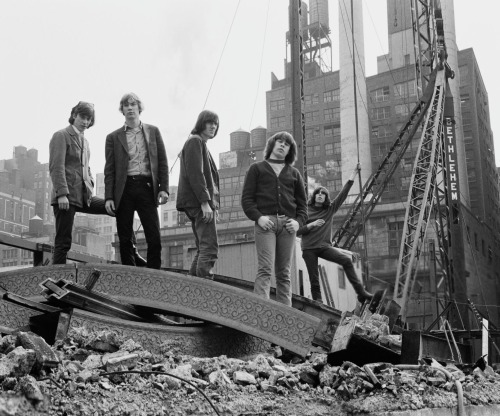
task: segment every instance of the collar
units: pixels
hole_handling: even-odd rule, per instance
[[[74,125],[71,125],[71,126],[75,132],[78,136],[83,135],[84,135],[84,133],[79,131]]]
[[[268,159],[265,160],[269,163],[278,164],[284,164],[286,163],[284,159],[282,160],[268,158]]]
[[[130,130],[134,130],[134,128],[129,127],[127,124],[124,124],[124,131],[126,132]],[[141,120],[139,124],[135,129],[141,129],[142,130],[143,129],[143,125]]]

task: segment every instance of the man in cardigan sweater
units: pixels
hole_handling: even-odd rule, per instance
[[[296,144],[292,136],[286,132],[279,132],[268,139],[264,153],[264,161],[255,163],[251,165],[246,175],[242,195],[242,206],[247,217],[255,222],[255,240],[258,259],[258,269],[254,287],[254,293],[269,299],[272,270],[274,266],[276,281],[276,300],[291,307],[291,281],[290,276],[292,255],[295,248],[296,231],[307,221],[307,212],[306,197],[303,179],[299,171],[292,166],[296,156]]]

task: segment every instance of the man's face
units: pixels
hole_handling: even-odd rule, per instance
[[[314,202],[319,204],[323,204],[324,203],[326,199],[326,195],[327,195],[325,190],[321,189],[315,196],[315,200]]]
[[[278,139],[275,143],[274,147],[271,154],[271,158],[273,159],[284,160],[286,157],[290,149],[290,145],[286,141],[282,139]]]
[[[139,106],[137,102],[133,98],[129,98],[126,102],[124,102],[122,107],[122,111],[126,118],[139,118],[140,113],[139,110]]]
[[[76,114],[75,116],[74,114],[74,119],[73,126],[81,132],[83,132],[88,128],[92,121],[92,117],[86,115],[80,114]]]
[[[213,121],[210,121],[205,124],[205,128],[202,133],[202,134],[210,139],[214,137],[216,133],[218,124],[217,123]]]

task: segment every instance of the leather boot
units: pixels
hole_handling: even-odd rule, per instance
[[[139,253],[136,247],[134,245],[134,256],[135,262],[137,267],[145,267],[147,266],[147,262]]]
[[[368,300],[368,301],[372,299],[373,298],[373,294],[367,291],[366,290],[363,286],[363,285],[355,273],[348,273],[346,272],[345,274],[347,278],[353,287],[356,293],[358,301],[361,303],[363,303]]]

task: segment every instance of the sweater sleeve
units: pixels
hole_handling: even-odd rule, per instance
[[[308,218],[307,205],[307,198],[305,190],[304,183],[302,176],[298,170],[297,171],[298,180],[296,182],[295,192],[296,206],[296,219],[299,223],[299,227],[305,225]]]
[[[353,185],[354,181],[350,180],[348,180],[341,191],[337,196],[331,203],[330,208],[333,212],[334,213],[337,211],[344,202],[348,195],[350,190]]]
[[[304,224],[304,225],[300,227],[297,231],[296,235],[299,236],[308,234],[311,230],[310,229],[307,225],[308,224]]]
[[[256,164],[252,164],[246,174],[242,192],[241,203],[244,212],[247,217],[253,221],[257,221],[263,214],[259,211],[257,207],[256,194],[258,179],[259,178],[258,169]]]

